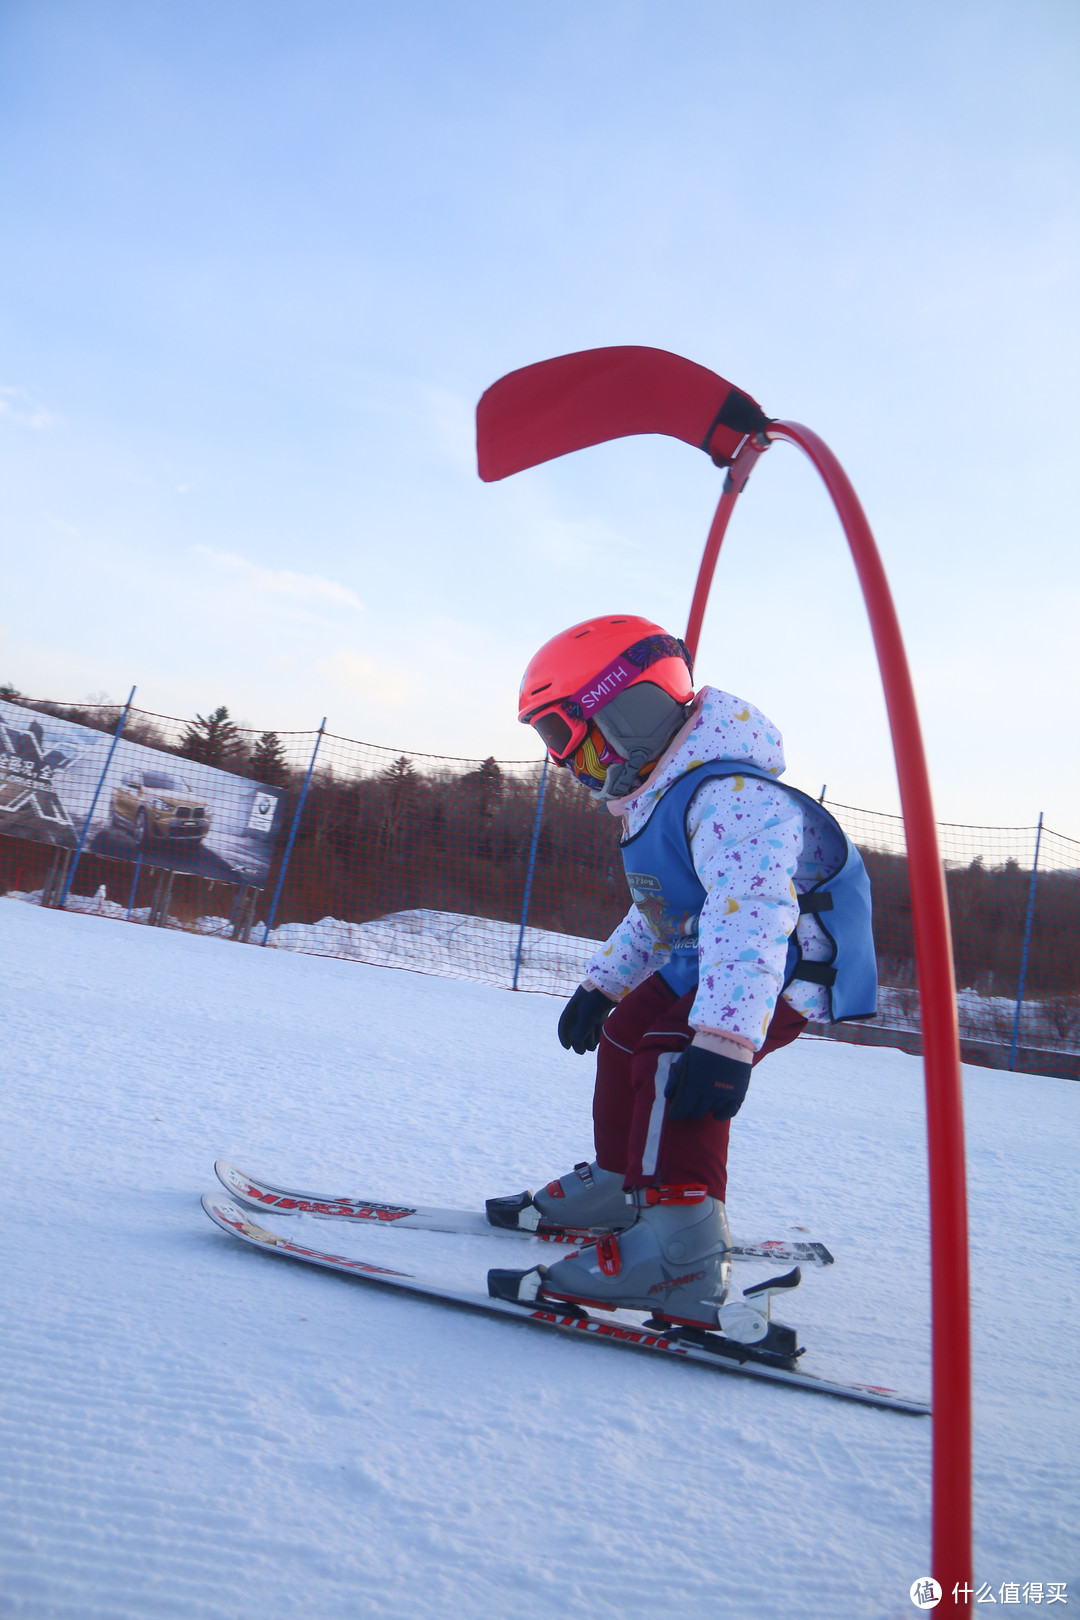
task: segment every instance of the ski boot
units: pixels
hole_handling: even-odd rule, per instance
[[[621,1308],[658,1313],[669,1323],[678,1322],[706,1329],[716,1329],[730,1278],[730,1234],[723,1204],[709,1196],[704,1186],[668,1186],[640,1189],[626,1196],[636,1220],[629,1228],[603,1236],[553,1265],[524,1272],[490,1271],[489,1293],[528,1304],[541,1297],[614,1310]]]
[[[488,1275],[489,1295],[526,1306],[554,1305],[578,1316],[582,1307],[650,1312],[644,1327],[737,1361],[751,1360],[791,1369],[800,1354],[795,1330],[770,1318],[772,1295],[790,1291],[802,1282],[799,1267],[779,1278],[765,1280],[744,1290],[741,1298],[727,1302],[730,1274],[730,1236],[724,1206],[699,1186],[665,1186],[630,1193],[639,1217],[630,1229],[602,1236],[548,1268],[542,1264],[527,1271],[491,1270]]]
[[[578,1163],[570,1173],[550,1182],[540,1193],[527,1192],[486,1201],[487,1218],[492,1225],[536,1234],[541,1237],[568,1229],[575,1235],[570,1241],[580,1241],[581,1236],[593,1230],[618,1231],[630,1226],[636,1218],[636,1212],[623,1188],[623,1174],[601,1169],[595,1161]]]

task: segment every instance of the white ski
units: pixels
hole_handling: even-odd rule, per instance
[[[775,1384],[782,1384],[855,1402],[914,1415],[927,1415],[930,1409],[924,1402],[904,1397],[884,1387],[835,1382],[810,1373],[771,1366],[738,1357],[750,1352],[714,1334],[697,1333],[691,1343],[674,1329],[665,1334],[615,1318],[603,1320],[584,1314],[564,1314],[566,1307],[522,1305],[463,1290],[356,1259],[317,1250],[260,1227],[242,1207],[218,1196],[207,1194],[201,1200],[206,1213],[216,1225],[254,1248],[424,1298],[534,1325],[569,1336],[637,1350]]]
[[[560,1228],[552,1232],[535,1233],[492,1226],[483,1212],[407,1204],[397,1204],[359,1196],[335,1196],[282,1188],[250,1176],[225,1160],[218,1160],[213,1168],[226,1190],[247,1205],[280,1214],[308,1214],[316,1218],[388,1225],[433,1231],[525,1239],[534,1237],[546,1242],[577,1244],[587,1241],[591,1233],[586,1229]],[[833,1264],[833,1256],[822,1242],[768,1240],[760,1243],[735,1245],[732,1251],[734,1259],[820,1265]]]

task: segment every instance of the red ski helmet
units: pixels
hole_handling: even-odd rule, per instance
[[[650,754],[644,753],[666,729],[673,732],[693,694],[692,661],[684,643],[647,619],[630,615],[598,617],[573,626],[551,639],[533,656],[524,675],[519,696],[519,721],[534,726],[556,764],[570,764],[587,743],[591,729],[601,765],[619,763],[617,778],[623,790]],[[596,772],[596,760],[585,774],[574,771],[593,790],[603,790],[609,771]],[[599,722],[600,737],[593,720],[614,702],[614,711]],[[622,696],[637,687],[650,688],[629,700]],[[629,760],[634,769],[623,770]]]

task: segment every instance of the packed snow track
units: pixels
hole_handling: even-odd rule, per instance
[[[687,1620],[844,1620],[912,1614],[908,1587],[928,1570],[930,1424],[641,1356],[586,1354],[574,1343],[268,1259],[210,1226],[198,1203],[222,1154],[289,1185],[401,1195],[456,1208],[539,1183],[590,1151],[591,1064],[557,1046],[554,999],[54,911],[0,901],[4,1002],[2,1429],[0,1433],[0,1616],[122,1620],[503,1619],[635,1620],[666,1611]],[[1065,1081],[967,1068],[975,1355],[976,1569],[979,1582],[1065,1581],[1079,1595],[1077,1449],[1076,1129],[1080,1087]],[[897,1052],[802,1039],[760,1069],[733,1129],[729,1213],[736,1238],[809,1236],[827,1242],[837,1264],[810,1270],[785,1315],[799,1328],[807,1372],[929,1392],[925,1129],[920,1061]],[[333,1249],[480,1289],[506,1247],[483,1236],[334,1227]],[[288,1237],[326,1247],[328,1223],[277,1216]],[[770,1272],[748,1262],[737,1270],[741,1286]]]

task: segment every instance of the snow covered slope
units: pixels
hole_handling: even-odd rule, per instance
[[[213,1229],[197,1205],[219,1153],[283,1181],[458,1204],[537,1183],[589,1151],[590,1063],[556,1046],[553,999],[0,902],[3,1027],[0,1615],[243,1620],[678,1615],[680,1619],[905,1616],[910,1582],[927,1571],[930,1423],[664,1365],[395,1297],[250,1252]],[[967,1070],[975,1293],[978,1579],[1064,1581],[1077,1602],[1077,1250],[1076,1086],[1069,1082]],[[928,1391],[924,1135],[920,1062],[899,1053],[804,1039],[762,1068],[733,1131],[731,1218],[737,1236],[781,1235],[804,1223],[838,1255],[835,1267],[810,1273],[784,1316],[801,1326],[808,1368]],[[498,1241],[307,1224],[315,1242],[420,1270],[437,1264],[465,1284],[508,1258]]]

